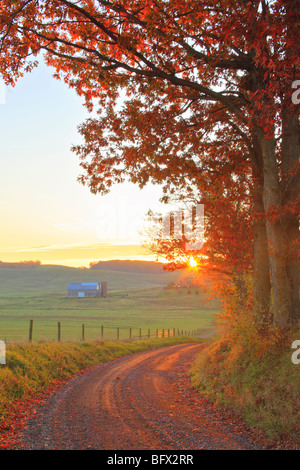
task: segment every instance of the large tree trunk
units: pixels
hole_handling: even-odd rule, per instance
[[[282,219],[282,224],[285,236],[286,256],[286,269],[290,293],[290,304],[289,321],[291,324],[298,323],[300,319],[299,284],[299,259],[297,251],[299,250],[299,212],[292,210],[292,206],[300,195],[300,175],[299,171],[300,155],[300,147],[299,104],[295,104],[292,99],[293,87],[293,82],[299,78],[300,68],[296,64],[287,78],[282,94],[281,107],[282,131],[282,147],[281,160],[282,186],[281,191],[283,212]],[[300,7],[299,3],[292,0],[284,0],[283,4],[285,9],[287,25],[286,59],[288,62],[299,57],[300,49],[297,39],[300,31]],[[288,40],[291,37],[295,37],[293,41]]]
[[[299,284],[299,257],[297,256],[299,247],[299,213],[293,211],[292,205],[300,194],[300,175],[299,170],[300,148],[299,107],[293,104],[290,99],[287,99],[282,103],[282,156],[281,160],[282,182],[282,204],[284,211],[282,218],[282,227],[285,237],[284,241],[286,254],[286,270],[290,293],[290,301],[289,324],[297,323],[300,319]],[[286,95],[290,98],[290,93]]]
[[[271,285],[270,278],[270,268],[266,227],[263,199],[263,183],[264,185],[262,153],[257,137],[253,131],[252,135],[253,151],[251,161],[252,165],[253,187],[253,222],[254,244],[254,309],[256,316],[257,325],[259,330],[265,330],[271,326],[273,319],[270,310]]]
[[[273,209],[281,211],[281,189],[279,177],[279,169],[276,157],[275,138],[266,136],[260,128],[262,155],[263,153],[264,183],[264,207],[267,214],[267,232],[269,248],[273,301],[274,321],[275,325],[280,328],[286,328],[293,324],[293,303],[292,286],[288,276],[287,267],[287,248],[286,239],[287,241],[286,228],[282,223],[282,217],[278,216],[270,217],[270,213]]]
[[[296,67],[294,71],[294,77],[290,76],[282,77],[281,83],[285,83],[282,102],[282,148],[281,159],[277,154],[275,135],[276,115],[275,101],[267,91],[270,84],[269,70],[257,67],[252,71],[251,92],[266,92],[261,98],[260,107],[256,111],[253,122],[253,133],[258,143],[257,147],[262,152],[263,180],[263,200],[266,217],[266,229],[269,252],[273,307],[273,316],[274,324],[281,328],[289,327],[299,320],[300,311],[299,304],[299,262],[296,251],[296,244],[299,240],[299,215],[287,210],[288,205],[295,202],[300,190],[300,175],[291,174],[295,169],[295,165],[299,163],[300,152],[299,131],[299,108],[292,104],[291,96],[293,91],[292,82],[298,78]],[[297,21],[300,17],[299,6],[294,0],[283,0],[287,30],[296,37],[298,32]],[[299,54],[299,42],[290,40],[290,36],[288,33],[285,54],[287,61],[297,58]],[[268,123],[264,119],[273,123],[269,133],[264,128]],[[269,49],[266,37],[265,48],[266,55],[268,55]]]

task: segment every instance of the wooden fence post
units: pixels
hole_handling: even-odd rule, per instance
[[[150,339],[150,329],[148,329],[148,339]]]
[[[129,338],[131,341],[132,337],[132,328],[130,328],[129,331]]]
[[[119,340],[119,327],[117,327],[117,340]]]
[[[101,326],[101,336],[102,340],[104,336],[104,328],[105,327]]]
[[[85,326],[86,325],[82,324],[82,341],[86,340],[85,339]]]
[[[62,341],[61,340],[61,322],[58,322],[58,342]]]
[[[29,333],[29,342],[32,342],[33,332],[33,320],[30,320]]]
[[[139,332],[139,338],[141,341],[142,337],[142,331],[140,327]]]

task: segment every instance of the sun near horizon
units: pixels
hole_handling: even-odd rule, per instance
[[[36,248],[4,252],[0,250],[0,261],[8,263],[17,263],[25,261],[39,261],[44,265],[59,265],[73,267],[89,267],[90,263],[99,261],[118,260],[125,260],[156,261],[156,257],[148,253],[141,245],[92,245],[80,246],[41,247]]]

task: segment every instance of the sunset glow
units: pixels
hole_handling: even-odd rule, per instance
[[[72,144],[81,141],[76,128],[87,116],[82,100],[64,84],[54,79],[51,70],[41,63],[32,73],[24,76],[13,89],[8,87],[5,91],[6,99],[0,106],[0,112],[2,155],[2,166],[0,192],[1,209],[0,260],[7,262],[16,262],[24,260],[39,260],[44,264],[59,264],[76,267],[89,266],[90,261],[113,259],[131,259],[154,260],[142,247],[139,233],[142,217],[160,198],[160,189],[150,185],[143,190],[132,184],[126,183],[113,187],[110,193],[104,196],[91,194],[89,189],[78,183],[77,178],[81,172],[78,161],[70,149]],[[19,131],[16,136],[16,125]]]
[[[190,267],[194,268],[198,266],[197,260],[195,258],[191,257],[190,256],[189,263]]]

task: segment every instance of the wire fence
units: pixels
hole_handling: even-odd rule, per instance
[[[183,336],[197,336],[200,330],[185,330],[177,328],[156,328],[134,327],[97,325],[84,323],[77,324],[76,329],[74,324],[69,325],[60,321],[50,323],[46,329],[40,329],[39,322],[31,319],[28,324],[28,334],[22,335],[22,339],[15,341],[10,335],[7,337],[0,337],[7,343],[12,342],[55,341],[59,342],[73,340],[71,341],[102,340],[137,340],[159,338],[169,338]]]

